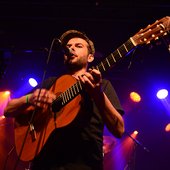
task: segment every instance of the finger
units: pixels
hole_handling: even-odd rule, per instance
[[[54,100],[56,99],[56,95],[48,91],[47,92],[45,96],[46,100],[46,103],[51,104],[53,101]]]
[[[36,100],[42,96],[43,96],[44,92],[42,91],[44,90],[36,89],[33,94],[34,101],[35,100]]]
[[[102,76],[100,71],[96,69],[91,69],[90,71],[92,75],[95,82],[97,83],[101,83],[102,79]]]
[[[78,78],[82,83],[86,83],[85,82],[83,78],[83,76],[86,76],[84,74],[80,76],[78,76]]]
[[[91,76],[87,74],[85,74],[85,76],[84,74],[82,78],[81,78],[83,82],[86,86],[88,88],[92,87],[93,89],[94,87],[94,82],[93,84],[94,81],[92,77],[93,76]]]
[[[94,83],[94,78],[92,74],[88,72],[87,72],[84,74],[86,77],[87,78],[93,83]]]

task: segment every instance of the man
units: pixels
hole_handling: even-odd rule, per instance
[[[96,69],[88,68],[88,64],[94,60],[94,56],[95,50],[93,42],[82,32],[75,30],[68,30],[60,38],[63,47],[70,49],[70,54],[64,55],[64,62],[68,69],[68,75],[65,77],[59,78],[51,84],[51,80],[46,80],[41,89],[37,89],[32,93],[10,101],[5,109],[5,116],[10,116],[17,117],[24,114],[26,115],[28,111],[26,108],[30,106],[30,105],[41,110],[43,115],[47,110],[52,112],[55,110],[53,105],[56,98],[56,89],[61,88],[68,84],[68,88],[70,88],[70,77],[76,81],[81,82],[82,90],[79,96],[79,101],[74,103],[71,107],[69,116],[74,112],[73,120],[54,130],[44,147],[38,156],[33,159],[32,168],[34,170],[103,170],[103,152],[102,148],[103,144],[103,129],[105,124],[110,132],[116,137],[120,138],[124,132],[124,122],[122,117],[123,111],[116,94],[111,84],[108,80],[103,80],[100,71]],[[63,97],[63,102],[68,99],[66,98],[73,93],[75,89],[73,89],[68,96]],[[67,116],[62,120],[58,121],[57,125],[67,120]],[[60,83],[56,84],[60,79],[65,80]],[[61,111],[61,116],[64,112],[65,108]],[[68,103],[63,107],[68,108]]]

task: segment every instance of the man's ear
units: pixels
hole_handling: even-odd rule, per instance
[[[94,59],[94,55],[90,54],[88,56],[88,61],[89,63],[93,61]]]

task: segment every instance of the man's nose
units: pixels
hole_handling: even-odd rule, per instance
[[[69,48],[73,51],[75,51],[75,48],[76,47],[72,46]]]

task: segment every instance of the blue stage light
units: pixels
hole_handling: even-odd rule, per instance
[[[34,78],[30,78],[29,80],[29,84],[33,87],[37,86],[38,83],[37,82]]]
[[[168,95],[168,91],[166,89],[162,89],[157,92],[157,97],[160,99],[165,99]]]

